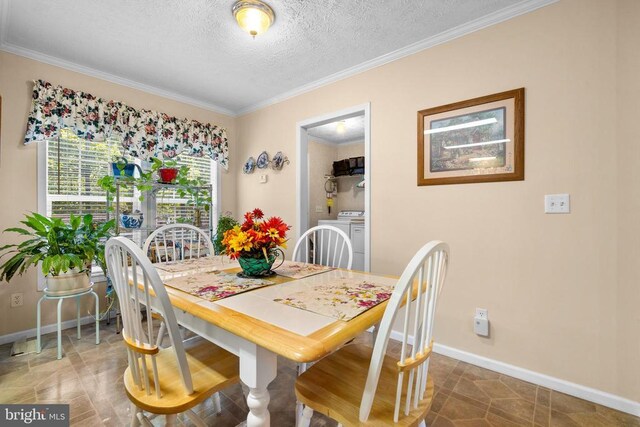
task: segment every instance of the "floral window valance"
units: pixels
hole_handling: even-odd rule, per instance
[[[170,158],[182,153],[199,157],[208,156],[217,161],[226,169],[228,168],[228,142],[225,129],[214,125],[193,120],[175,118],[160,112],[136,109],[116,101],[108,101],[84,92],[73,90],[39,80],[34,82],[33,103],[28,120],[25,144],[57,137],[60,128],[71,128],[77,136],[90,140],[103,140],[109,137],[116,137],[121,139],[125,152],[136,158],[147,160],[153,157]]]

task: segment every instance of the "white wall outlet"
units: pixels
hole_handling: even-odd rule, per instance
[[[315,208],[315,212],[318,213],[323,213],[324,211],[324,210],[323,206],[319,205],[316,205]]]
[[[11,303],[10,305],[12,308],[17,307],[23,306],[23,293],[13,293],[15,294],[11,294]]]
[[[259,176],[259,182],[262,183],[267,183],[268,179],[268,175],[264,174],[263,174]]]
[[[477,308],[476,313],[474,319],[474,331],[477,335],[485,337],[489,337],[489,328],[488,311],[485,309]]]
[[[553,194],[551,195],[545,195],[545,213],[556,214],[566,214],[570,213],[570,194]]]

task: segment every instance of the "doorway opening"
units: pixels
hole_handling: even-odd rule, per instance
[[[297,239],[309,228],[318,225],[332,225],[342,229],[350,236],[354,250],[353,270],[370,271],[370,266],[371,164],[370,110],[371,104],[367,103],[302,121],[296,124],[297,146]]]

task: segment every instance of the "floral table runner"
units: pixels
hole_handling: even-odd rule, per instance
[[[351,278],[341,278],[330,284],[319,284],[302,291],[297,291],[280,298],[272,299],[274,301],[308,311],[346,321],[350,320],[371,308],[389,299],[394,289],[394,285],[387,285],[377,284],[367,280]]]
[[[279,275],[295,279],[299,279],[307,277],[329,271],[333,270],[336,268],[321,265],[289,261],[283,261],[284,263],[273,271]]]
[[[212,271],[237,267],[239,263],[228,260],[230,259],[219,256],[206,256],[208,257],[195,258],[178,261],[165,262],[153,264],[158,269],[170,273],[180,273],[189,271],[200,272]]]
[[[165,285],[172,287],[212,302],[248,291],[274,284],[271,280],[240,278],[234,273],[227,273],[223,271],[213,271],[173,278],[165,281]]]

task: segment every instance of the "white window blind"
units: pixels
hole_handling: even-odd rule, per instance
[[[47,141],[46,158],[47,171],[46,196],[47,215],[68,219],[71,214],[92,214],[95,220],[102,221],[106,219],[106,204],[105,193],[97,184],[98,179],[108,174],[111,160],[121,154],[120,142],[114,138],[102,142],[90,141],[77,137],[70,130],[61,130],[59,138]],[[194,207],[186,203],[188,199],[179,197],[174,190],[168,189],[159,192],[157,196],[157,216],[156,221],[158,226],[178,220],[187,222],[193,218]],[[185,165],[189,166],[189,175],[193,178],[202,178],[208,185],[215,182],[215,163],[211,159],[180,155],[178,162],[179,166]],[[133,196],[133,189],[127,187],[121,194],[122,209],[131,209],[136,207],[137,201]],[[202,220],[203,228],[208,226],[208,214],[203,211]],[[216,196],[214,184],[213,189],[214,204]]]

